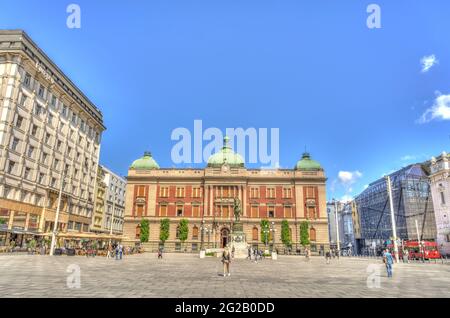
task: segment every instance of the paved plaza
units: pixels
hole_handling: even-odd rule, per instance
[[[232,264],[231,277],[221,277],[222,266],[219,258],[199,259],[197,255],[183,254],[166,254],[163,260],[158,260],[155,254],[128,255],[121,261],[97,257],[93,258],[60,256],[20,255],[0,255],[0,297],[217,297],[221,298],[226,297],[350,297],[450,297],[450,264],[425,264],[419,263],[394,265],[394,278],[388,279],[383,265],[379,259],[342,258],[332,260],[328,266],[323,257],[314,257],[308,262],[301,256],[280,256],[275,262],[269,259],[256,263],[245,260],[235,260]],[[67,282],[74,273],[73,268],[80,268],[80,286],[69,288]],[[377,284],[377,268],[381,275]]]

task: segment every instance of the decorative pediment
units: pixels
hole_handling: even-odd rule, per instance
[[[136,197],[135,203],[138,205],[144,205],[146,203],[145,198],[142,198],[138,197],[137,199]]]
[[[315,207],[316,205],[316,203],[315,199],[307,199],[306,202],[306,206],[311,207]]]

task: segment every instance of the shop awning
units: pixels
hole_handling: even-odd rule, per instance
[[[89,239],[108,240],[110,239],[115,240],[122,240],[122,236],[105,234],[84,233],[70,232],[64,232],[62,233],[58,233],[57,236],[58,238],[62,238],[83,239]],[[47,236],[51,236],[52,234],[53,233],[49,232],[41,235]]]
[[[41,233],[27,230],[27,231],[23,229],[14,228],[8,229],[8,227],[6,226],[0,226],[0,232],[5,232],[15,234],[35,235],[42,235]]]

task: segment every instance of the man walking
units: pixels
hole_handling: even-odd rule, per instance
[[[329,250],[328,250],[325,255],[326,259],[326,264],[329,264],[331,259],[331,254]]]
[[[386,266],[387,272],[388,277],[392,277],[393,271],[392,267],[394,262],[392,254],[389,251],[389,249],[386,249],[383,255],[383,262],[384,262]]]

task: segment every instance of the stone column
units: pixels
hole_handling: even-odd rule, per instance
[[[8,229],[11,230],[12,228],[14,219],[15,211],[11,210],[10,213],[10,215],[8,223]]]
[[[246,186],[242,186],[243,190],[242,208],[243,210],[243,216],[247,216],[246,209],[247,205],[246,190]]]
[[[25,223],[24,230],[27,231],[29,226],[30,213],[27,213],[26,215],[26,219]]]

